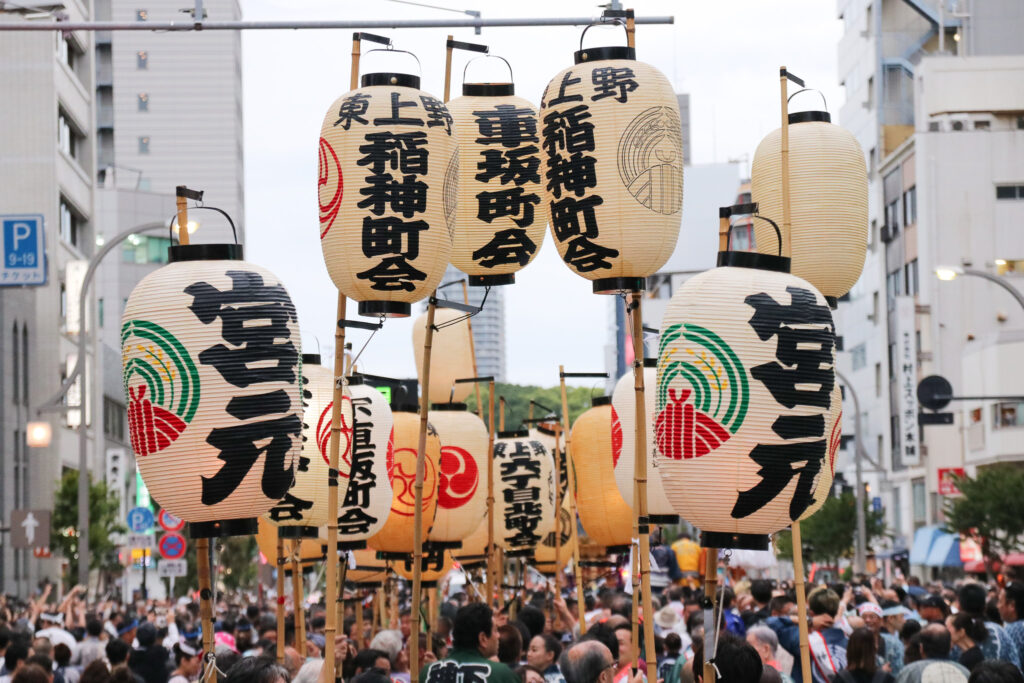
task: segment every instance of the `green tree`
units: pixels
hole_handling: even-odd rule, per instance
[[[120,519],[120,506],[115,492],[109,490],[105,481],[93,482],[90,474],[89,495],[89,528],[90,568],[106,571],[120,571],[121,567],[117,555],[117,548],[111,540],[111,534],[125,533],[126,529]],[[78,543],[78,507],[77,502],[78,470],[66,470],[61,478],[55,497],[55,505],[51,521],[51,550],[70,560],[77,559]]]
[[[495,415],[500,424],[498,397],[504,397],[506,402],[505,425],[508,430],[518,428],[529,415],[529,403],[532,399],[560,416],[562,411],[561,395],[559,386],[544,388],[536,386],[498,383],[495,390]],[[603,388],[567,387],[567,396],[570,416],[573,420],[591,406],[591,397],[604,394]],[[481,398],[484,404],[484,417],[486,422],[488,409],[486,385],[481,385]],[[476,412],[476,402],[475,391],[466,399],[469,410]],[[534,418],[544,417],[548,411],[537,405],[534,409]]]
[[[856,499],[853,492],[845,491],[838,497],[830,496],[819,511],[801,523],[801,537],[805,546],[809,545],[813,547],[812,557],[804,557],[808,561],[822,561],[833,565],[837,564],[840,558],[848,558],[852,556],[855,543],[856,529]],[[865,503],[866,541],[869,547],[874,540],[885,536],[884,512],[871,510]],[[776,535],[776,544],[780,557],[793,558],[791,533],[787,530]]]
[[[945,526],[950,531],[979,537],[987,568],[991,571],[993,562],[1003,555],[1018,550],[1024,540],[1024,477],[1024,469],[1010,465],[999,465],[978,470],[976,477],[958,477],[956,481],[962,496],[947,497],[944,504]]]

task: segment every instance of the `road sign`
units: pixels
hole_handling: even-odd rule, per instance
[[[11,547],[20,549],[41,548],[48,547],[50,543],[51,512],[47,510],[36,510],[16,509],[11,512]]]
[[[162,558],[169,560],[176,560],[184,557],[187,545],[184,537],[180,534],[173,532],[168,532],[161,536],[158,543],[158,549]]]
[[[882,501],[881,497],[872,497],[872,508],[873,512],[881,512],[883,508]]]
[[[44,218],[40,213],[27,215],[0,215],[0,255],[3,259],[0,265],[0,286],[42,285],[46,283],[46,270]]]
[[[138,548],[151,549],[153,546],[153,536],[145,533],[129,533],[127,536],[127,546],[131,548]]]
[[[171,532],[177,532],[184,528],[185,524],[184,520],[180,519],[163,509],[161,509],[157,517],[157,522],[164,531]]]
[[[921,380],[918,385],[917,390],[917,395],[919,403],[926,408],[935,411],[945,408],[950,402],[953,392],[950,382],[944,377],[937,375],[931,375]]]
[[[168,578],[181,577],[187,575],[187,561],[183,559],[178,560],[164,559],[158,563],[157,572],[159,577],[164,578]]]
[[[149,508],[143,507],[135,507],[128,512],[127,519],[129,530],[138,534],[144,533],[150,530],[154,522],[154,517],[152,512]]]

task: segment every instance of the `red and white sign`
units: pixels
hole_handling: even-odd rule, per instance
[[[158,544],[158,549],[162,558],[169,560],[176,560],[184,557],[187,546],[185,538],[180,534],[173,532],[169,532],[160,537]]]
[[[177,532],[184,528],[185,524],[184,520],[180,519],[163,509],[161,509],[157,518],[158,523],[164,531],[171,532]]]
[[[966,475],[964,468],[939,468],[937,472],[938,478],[938,491],[939,495],[953,496],[962,494],[956,486],[956,477],[965,477]]]

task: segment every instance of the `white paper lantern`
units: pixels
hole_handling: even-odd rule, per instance
[[[433,404],[429,417],[430,423],[437,429],[441,447],[437,511],[427,539],[432,545],[460,542],[472,534],[486,515],[487,486],[486,482],[489,435],[486,425],[478,416],[467,411],[465,404],[455,403]]]
[[[500,432],[495,441],[493,473],[495,501],[495,543],[511,554],[529,554],[542,538],[554,529],[554,497],[553,464],[551,455],[541,442],[530,439],[527,430]]]
[[[170,247],[170,263],[146,276],[134,289],[125,306],[121,331],[122,355],[131,439],[139,470],[153,498],[170,513],[190,523],[192,536],[248,534],[256,532],[256,519],[284,496],[294,478],[294,465],[301,449],[302,406],[300,380],[300,338],[294,305],[277,277],[263,268],[241,261],[240,245],[185,245]]]
[[[465,313],[453,309],[438,307],[435,311],[435,331],[433,336],[429,393],[432,403],[453,402],[464,402],[474,386],[469,383],[456,384],[454,380],[474,377],[473,354],[473,341]],[[423,385],[423,351],[425,339],[427,313],[422,313],[413,324],[412,346],[419,382]]]

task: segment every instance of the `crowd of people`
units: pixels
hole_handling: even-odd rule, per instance
[[[186,683],[199,679],[204,667],[216,666],[217,680],[237,683],[328,683],[323,661],[327,646],[334,648],[339,678],[349,683],[410,683],[410,639],[418,632],[420,683],[646,683],[644,628],[635,642],[631,599],[621,581],[606,580],[586,591],[582,629],[574,591],[566,587],[562,596],[546,590],[523,593],[502,606],[469,599],[478,591],[453,590],[443,601],[429,629],[414,629],[411,609],[395,610],[376,631],[369,615],[359,624],[350,598],[333,644],[326,641],[326,608],[321,601],[299,612],[305,628],[305,643],[295,643],[295,618],[289,612],[284,627],[284,658],[279,658],[276,604],[221,595],[216,606],[215,651],[204,657],[198,603],[189,597],[175,601],[139,600],[127,606],[112,600],[87,603],[80,587],[73,588],[58,604],[48,586],[27,603],[0,597],[0,683]],[[1011,581],[1002,586],[962,580],[952,584],[926,583],[911,577],[885,585],[878,579],[805,586],[811,683],[1024,683],[1024,583]],[[715,598],[722,609],[708,614],[700,584],[674,564],[670,565],[653,593],[657,683],[706,683],[703,665],[706,654],[720,683],[803,683],[796,592],[791,582],[723,576]],[[713,651],[705,653],[705,631],[714,628]]]

